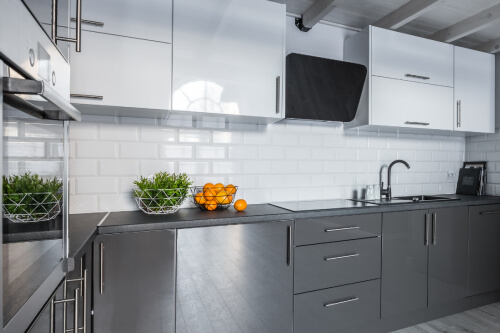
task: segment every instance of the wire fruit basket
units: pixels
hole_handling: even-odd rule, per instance
[[[14,193],[4,194],[3,198],[3,213],[6,218],[15,223],[25,223],[40,222],[55,219],[61,212],[61,203],[62,195],[58,193],[46,192],[42,192],[40,193]]]
[[[206,189],[202,186],[195,186],[191,188],[191,194],[192,200],[195,205],[202,210],[210,211],[217,210],[226,210],[231,207],[235,200],[236,194],[238,186],[224,187],[220,189],[208,188]]]
[[[142,190],[138,188],[133,189],[135,200],[140,210],[147,214],[153,214],[158,215],[175,213],[181,206],[187,197],[188,195],[188,188],[166,189],[148,189]]]

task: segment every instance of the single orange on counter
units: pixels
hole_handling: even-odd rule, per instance
[[[247,207],[247,202],[241,198],[234,203],[234,208],[238,211],[242,211],[246,209]]]
[[[225,192],[226,190],[227,194],[234,194],[236,191],[236,187],[234,185],[230,184],[225,187]]]
[[[214,200],[208,202],[204,205],[205,207],[208,211],[212,211],[216,209],[217,209],[217,202]]]
[[[201,204],[205,204],[207,201],[204,196],[203,193],[200,192],[195,195],[195,199],[196,203]]]

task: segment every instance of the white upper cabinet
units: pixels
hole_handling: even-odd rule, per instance
[[[344,60],[365,65],[368,69],[368,75],[355,119],[349,123],[345,123],[345,128],[372,127],[380,130],[401,129],[407,128],[446,131],[460,131],[468,134],[479,133],[492,133],[494,129],[495,86],[494,79],[495,68],[494,59],[492,55],[457,47],[447,44],[370,26],[344,42]]]
[[[139,117],[148,110],[170,110],[171,44],[155,42],[132,38],[82,31],[82,37],[87,43],[80,54],[71,49],[71,103],[75,104],[81,109],[82,113],[114,115],[117,108],[132,108],[144,110],[116,112],[116,114]]]
[[[171,43],[172,35],[172,0],[82,0],[82,29],[84,30],[130,37],[155,41],[166,42]],[[71,8],[72,18],[75,18],[74,14],[75,10]],[[72,19],[71,27],[75,28],[75,23]],[[85,42],[82,38],[82,49]],[[74,1],[71,6],[75,6]]]
[[[494,133],[495,129],[495,57],[494,55],[463,48],[459,47],[455,47],[455,100],[454,127],[456,131],[487,133]]]
[[[392,78],[423,83],[453,87],[453,45],[438,42],[426,39],[379,28],[371,27],[371,74],[377,76]]]
[[[218,114],[260,117],[280,119],[282,114],[284,81],[285,37],[285,5],[262,0],[176,0],[174,5],[173,44],[173,79],[172,110]]]

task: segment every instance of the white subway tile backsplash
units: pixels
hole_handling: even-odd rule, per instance
[[[16,121],[8,121],[4,120],[3,124],[3,128],[4,134],[3,132],[4,137],[18,137],[19,135],[19,123]]]
[[[25,171],[30,171],[38,174],[44,176],[52,177],[56,176],[60,178],[62,177],[63,164],[62,161],[56,160],[57,161],[47,160],[36,161],[30,160],[24,162]]]
[[[41,158],[45,158],[45,142],[28,142],[30,141],[22,142],[18,142],[20,141],[15,142],[6,140],[4,143],[4,156],[8,158]]]
[[[93,212],[99,211],[97,205],[97,200],[98,196],[94,195],[73,195],[70,199],[70,212],[73,214]],[[121,208],[117,210],[122,210]]]
[[[213,127],[200,129],[200,123],[182,116],[180,121],[183,125],[160,121],[160,125],[100,123],[71,124],[71,139],[74,150],[71,157],[70,172],[75,189],[71,199],[81,198],[83,203],[79,205],[71,204],[72,212],[116,210],[137,210],[131,195],[134,180],[141,176],[148,176],[159,171],[187,173],[197,186],[210,182],[231,183],[239,187],[237,197],[246,199],[250,204],[291,200],[315,200],[361,196],[366,185],[379,184],[381,167],[398,158],[407,160],[412,167],[407,172],[403,166],[394,167],[393,180],[393,194],[402,194],[438,193],[443,190],[454,191],[455,181],[447,181],[447,171],[459,171],[465,156],[465,138],[418,135],[387,134],[375,132],[345,131],[337,124],[328,126],[312,122],[298,121],[285,121],[265,127],[253,126],[244,126],[239,130],[218,129]],[[479,150],[477,157],[486,156],[487,151],[482,150],[481,142],[500,140],[500,135],[497,139],[467,140],[467,145]],[[500,156],[489,150],[490,155],[500,165]],[[43,158],[52,151],[47,144],[43,150]],[[17,162],[19,170],[24,170],[24,162]],[[382,173],[385,182],[388,168],[383,168]],[[491,164],[490,175],[494,173],[496,164]],[[498,176],[493,176],[493,181],[500,183]],[[96,191],[91,190],[93,184]]]
[[[26,122],[24,125],[24,136],[28,138],[58,139],[62,139],[63,135],[63,124],[42,123],[38,123]]]
[[[63,158],[64,154],[64,148],[62,143],[52,142],[48,142],[48,158]]]

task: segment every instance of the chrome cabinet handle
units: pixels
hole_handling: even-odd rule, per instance
[[[354,257],[356,257],[360,255],[356,253],[354,254],[344,255],[340,256],[330,257],[326,257],[325,256],[324,261],[329,261],[333,260],[349,258]]]
[[[280,95],[281,85],[281,78],[279,75],[276,79],[276,114],[279,114],[280,112],[280,99],[281,93]]]
[[[291,265],[291,261],[292,243],[292,228],[293,227],[289,226],[287,228],[287,259],[286,257],[287,266],[289,266]]]
[[[425,214],[424,229],[424,246],[428,246],[429,245],[428,236],[428,215],[430,214]]]
[[[461,100],[458,100],[457,103],[457,127],[461,127]]]
[[[74,292],[74,301],[75,299],[74,308],[74,321],[73,330],[71,330],[75,333],[77,333],[79,329],[79,324],[78,326],[79,320],[79,304],[80,292],[80,288],[76,288]],[[68,331],[67,329],[66,332]]]
[[[61,41],[76,43],[76,52],[81,52],[81,29],[82,17],[81,19],[82,0],[76,0],[77,5],[76,10],[76,38],[62,37],[57,36],[57,14],[58,0],[52,0],[52,39],[54,42]]]
[[[104,24],[103,22],[88,20],[82,19],[81,22],[82,24],[86,24],[91,25],[102,27],[104,26]],[[72,22],[76,22],[77,20],[77,19],[72,17],[71,20]]]
[[[83,333],[86,333],[87,331],[87,285],[87,278],[88,270],[86,269],[84,270],[83,279]]]
[[[432,245],[436,245],[437,239],[437,213],[433,213],[432,216]]]
[[[413,125],[428,126],[430,125],[430,123],[424,122],[417,122],[409,121],[405,121],[405,124],[409,125]]]
[[[498,211],[488,211],[480,212],[479,215],[484,215],[499,214],[500,212],[500,210],[496,210]]]
[[[325,229],[324,232],[329,232],[344,231],[349,230],[360,229],[360,227],[358,226],[353,226],[351,227],[346,227],[330,229]]]
[[[90,99],[103,100],[103,96],[96,95],[78,94],[70,94],[70,97],[73,98],[83,98]]]
[[[50,321],[49,332],[51,333],[55,333],[55,295],[51,298],[50,305]]]
[[[328,307],[338,305],[347,303],[359,300],[359,298],[355,297],[353,298],[341,301],[335,302],[326,303],[325,302],[324,307]]]
[[[411,74],[406,74],[405,77],[412,78],[420,79],[424,80],[428,80],[431,78],[429,77],[423,76]]]
[[[103,277],[104,257],[104,244],[102,243],[100,243],[100,294],[103,294],[103,288],[104,284]]]

